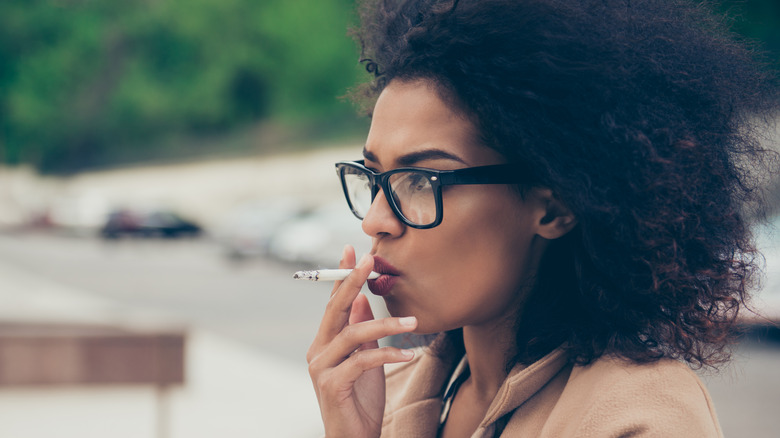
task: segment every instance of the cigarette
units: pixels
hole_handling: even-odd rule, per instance
[[[350,269],[324,269],[320,270],[298,271],[293,276],[294,279],[305,279],[313,281],[338,281],[343,280],[354,270]],[[372,271],[369,275],[367,279],[377,279],[381,274]]]

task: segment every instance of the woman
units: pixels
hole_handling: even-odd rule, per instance
[[[339,267],[356,269],[335,287],[307,358],[328,437],[456,437],[467,436],[592,437],[647,436],[709,437],[722,435],[707,391],[689,367],[713,366],[726,361],[735,318],[747,299],[757,265],[746,217],[756,211],[758,177],[769,161],[757,142],[755,123],[775,113],[778,95],[749,50],[742,47],[702,5],[684,1],[552,0],[379,1],[363,8],[363,28],[357,32],[373,81],[357,93],[375,103],[362,161],[336,164],[349,204],[372,241],[372,252],[356,263],[353,249],[347,246]],[[429,347],[413,350],[377,346],[378,338],[404,333],[441,334]],[[360,287],[366,283],[372,292],[383,297],[391,317],[375,320]],[[371,269],[383,275],[367,281]]]

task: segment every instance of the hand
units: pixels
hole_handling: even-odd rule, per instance
[[[383,364],[408,361],[413,358],[413,352],[392,347],[379,348],[377,340],[382,337],[413,331],[417,324],[415,317],[374,319],[366,297],[359,293],[373,267],[373,258],[369,255],[364,256],[356,266],[354,248],[346,246],[339,268],[354,268],[353,272],[344,280],[335,284],[318,332],[307,354],[309,369],[319,403],[327,437],[376,437],[380,436],[385,402],[385,383]]]

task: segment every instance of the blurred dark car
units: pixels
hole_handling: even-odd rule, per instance
[[[110,213],[106,222],[100,232],[101,236],[108,239],[114,239],[122,237],[161,237],[165,238],[194,237],[202,234],[202,228],[198,225],[181,217],[177,213],[166,211],[157,211],[145,214],[126,210],[119,210]]]

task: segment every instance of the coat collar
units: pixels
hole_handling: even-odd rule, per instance
[[[568,362],[568,356],[563,348],[559,347],[538,361],[528,366],[516,364],[499,389],[479,428],[487,427],[505,415],[511,412],[531,398],[561,371]]]
[[[394,437],[418,436],[423,437],[435,437],[438,429],[444,390],[460,358],[453,351],[449,350],[439,355],[418,351],[418,357],[413,361],[394,371],[388,372],[388,403],[384,427]],[[513,368],[499,389],[475,435],[480,437],[486,431],[491,430],[495,422],[530,399],[563,369],[568,364],[568,356],[563,348],[559,347],[538,361],[529,366],[517,365]]]

